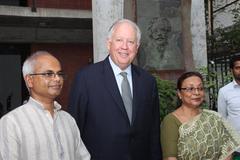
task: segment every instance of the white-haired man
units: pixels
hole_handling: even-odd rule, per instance
[[[82,138],[93,159],[97,160],[161,160],[160,135],[160,131],[159,104],[158,95],[155,78],[145,71],[134,65],[132,63],[137,54],[138,48],[140,44],[141,33],[137,25],[133,22],[126,19],[122,19],[113,24],[109,31],[107,42],[107,47],[109,55],[106,59],[98,63],[89,66],[78,73],[72,88],[69,110],[76,120],[80,129]]]
[[[38,51],[25,60],[22,68],[24,79],[30,94],[30,97],[27,103],[10,112],[1,118],[0,123],[0,156],[4,160],[89,160],[90,156],[80,137],[80,133],[74,119],[66,112],[61,110],[61,106],[54,100],[61,92],[64,80],[64,74],[61,68],[60,62],[52,55],[45,51]]]

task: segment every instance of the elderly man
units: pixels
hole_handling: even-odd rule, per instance
[[[157,88],[155,79],[147,72],[132,64],[133,61],[136,56],[140,42],[141,33],[137,25],[133,22],[126,19],[118,20],[110,29],[107,41],[107,46],[109,54],[105,60],[87,67],[78,73],[72,88],[69,108],[72,115],[75,117],[80,129],[82,138],[93,159],[96,160],[159,160],[161,155],[160,142],[160,131],[159,104]]]
[[[61,68],[60,62],[56,58],[46,51],[38,51],[29,57],[23,64],[23,75],[30,94],[30,97],[27,103],[6,114],[0,121],[0,156],[4,160],[89,160],[90,156],[80,137],[80,133],[74,119],[67,113],[61,110],[61,106],[54,99],[60,94],[64,80],[64,74]]]

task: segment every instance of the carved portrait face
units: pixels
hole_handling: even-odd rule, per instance
[[[164,46],[166,46],[168,43],[168,34],[169,34],[171,30],[171,26],[169,20],[165,18],[162,18],[156,17],[154,18],[150,21],[148,28],[149,36],[149,38],[154,41],[159,45]]]

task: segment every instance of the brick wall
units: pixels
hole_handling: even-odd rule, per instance
[[[78,9],[87,10],[91,10],[91,6],[92,6],[91,0],[28,0],[28,6],[32,7],[33,1],[35,1],[36,7],[39,8],[50,8],[67,9]]]

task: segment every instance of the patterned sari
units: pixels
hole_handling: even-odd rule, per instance
[[[179,127],[178,153],[178,160],[223,160],[233,153],[237,149],[240,147],[240,136],[233,130],[231,126],[222,119],[219,114],[213,111],[207,110],[204,109],[201,114],[197,116],[192,120],[190,122],[184,123]]]

